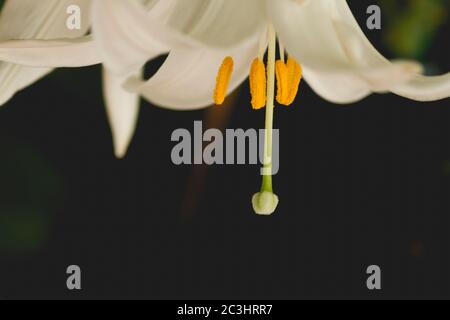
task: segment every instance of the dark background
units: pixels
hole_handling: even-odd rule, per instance
[[[421,104],[392,95],[374,95],[353,105],[341,106],[329,103],[318,97],[303,81],[295,107],[275,109],[275,126],[280,128],[281,169],[274,179],[274,190],[280,197],[279,209],[269,218],[253,214],[250,198],[260,187],[259,166],[176,167],[170,160],[172,131],[180,127],[192,130],[194,120],[216,119],[225,122],[231,109],[217,108],[191,112],[174,112],[156,108],[143,101],[137,132],[125,160],[116,160],[113,155],[111,136],[102,102],[100,67],[60,69],[18,94],[0,110],[0,298],[90,298],[214,299],[393,298],[450,298],[450,187],[450,100]],[[387,9],[396,14],[383,24],[383,31],[369,31],[368,36],[391,58],[417,58],[437,73],[450,70],[448,36],[450,29],[448,22],[422,37],[419,51],[411,50],[409,57],[387,45],[396,21],[407,15],[409,1],[398,1],[400,7]],[[262,128],[265,111],[251,111],[247,82],[237,92],[227,128]],[[82,267],[82,291],[72,293],[66,289],[66,267],[73,263]],[[371,292],[366,289],[366,268],[374,263],[382,268],[382,291]],[[366,5],[375,1],[350,1],[356,15],[364,22]],[[149,63],[149,74],[162,61]],[[420,15],[415,21],[423,26],[426,19]],[[421,36],[409,31],[404,37]]]

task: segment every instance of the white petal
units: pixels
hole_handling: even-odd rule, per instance
[[[354,103],[366,97],[371,94],[371,91],[366,84],[359,80],[356,76],[349,74],[335,73],[337,74],[311,69],[304,65],[302,65],[304,78],[310,87],[321,97],[331,102],[341,104]]]
[[[42,0],[38,1],[34,0],[7,0],[0,14],[0,41],[6,41],[14,39],[48,39],[71,38],[79,37],[85,34],[89,27],[89,10],[90,0]],[[45,68],[33,68],[25,67],[3,62],[0,62],[0,106],[8,100],[18,91],[26,87],[51,71],[51,69]],[[68,5],[79,5],[82,10],[82,26],[81,30],[69,30],[66,26],[66,22],[67,16],[66,12]]]
[[[104,88],[104,96],[107,114],[112,132],[115,153],[116,157],[121,158],[125,156],[135,131],[139,112],[139,95],[125,91],[122,86],[125,79],[110,72],[105,67],[103,72]]]
[[[186,40],[181,35],[173,30],[165,28],[161,21],[160,15],[164,15],[169,8],[167,4],[174,0],[167,0],[157,3],[157,6],[152,6],[150,12],[136,1],[110,0],[93,0],[92,14],[94,39],[98,46],[98,50],[106,66],[113,72],[120,74],[126,74],[133,73],[140,69],[147,61],[159,55],[169,51],[171,46],[181,44]],[[159,7],[165,4],[165,11]],[[155,14],[150,16],[151,11]]]
[[[325,71],[311,69],[303,65],[303,71],[305,79],[315,92],[325,99],[335,103],[354,103],[368,96],[373,92],[384,93],[398,87],[398,84],[408,80],[421,71],[421,66],[410,62],[399,61],[379,68],[354,68],[343,71],[339,70],[329,70]]]
[[[391,89],[391,91],[397,94],[414,100],[423,101],[429,101],[442,99],[450,97],[450,73],[440,76],[429,76],[415,75],[405,82]],[[351,28],[347,28],[346,37],[347,41],[353,42],[351,44],[347,42],[347,46],[352,47],[351,54],[356,54],[363,55],[369,64],[383,64],[388,65],[391,63],[380,53],[376,49],[370,42],[361,30],[348,5],[345,0],[340,0],[335,3],[339,18],[352,26]]]
[[[346,103],[358,101],[372,92],[382,92],[393,90],[416,76],[421,70],[421,66],[414,62],[403,61],[391,63],[385,59],[374,59],[361,49],[361,42],[365,41],[370,44],[363,34],[355,33],[355,23],[358,30],[362,33],[350,10],[346,13],[352,16],[343,18],[339,8],[344,5],[348,7],[345,0],[320,0],[310,1],[301,5],[291,0],[279,0],[275,2],[267,0],[267,6],[276,27],[289,52],[298,59],[304,67],[304,77],[317,93],[330,101],[340,103]]]
[[[263,20],[260,0],[188,0],[160,0],[146,7],[137,1],[107,0],[94,0],[93,11],[93,24],[94,36],[106,64],[114,73],[125,74],[138,69],[153,57],[169,52],[171,48],[179,47],[188,48],[201,48],[212,47],[227,48],[234,47],[247,42],[263,29],[261,25]]]
[[[255,38],[251,41],[231,50],[197,49],[176,48],[172,50],[168,57],[162,66],[152,78],[146,82],[132,77],[125,85],[128,90],[141,94],[152,103],[165,108],[186,110],[204,107],[213,104],[213,95],[217,72],[223,60],[227,56],[232,56],[234,59],[234,71],[231,78],[228,92],[232,91],[238,86],[247,78],[251,62],[257,55],[259,44],[259,37],[255,35]]]
[[[25,66],[54,68],[59,67],[77,67],[88,66],[101,63],[97,53],[95,45],[90,36],[75,39],[55,40],[11,40],[0,43],[0,61],[4,61]]]
[[[266,0],[267,12],[275,26],[276,31],[286,47],[289,53],[295,56],[302,64],[306,65],[310,68],[319,69],[325,71],[328,69],[344,69],[349,67],[349,62],[338,38],[333,23],[333,11],[331,6],[331,2],[340,0],[317,0],[311,1],[301,4],[292,0],[278,0],[276,1]]]
[[[34,82],[48,74],[53,69],[39,68],[34,68],[24,67],[12,64],[0,63],[0,107],[4,104],[10,99],[11,99],[16,92],[21,90],[32,84]]]
[[[69,38],[75,38],[84,35],[90,27],[90,6],[91,0],[18,0],[6,0],[0,15],[0,40],[4,41],[14,39],[46,39]],[[66,22],[68,17],[67,8],[71,5],[77,5],[81,8],[82,18],[81,30],[69,30],[66,26]]]
[[[440,76],[427,76],[429,77],[421,76],[417,76],[408,82],[399,86],[392,91],[397,94],[404,97],[415,100],[420,101],[431,101],[443,99],[450,97],[450,73]]]
[[[263,3],[259,0],[177,0],[167,24],[183,33],[209,46],[224,48],[235,46],[241,42],[245,42],[266,27],[263,23],[265,20]]]
[[[336,34],[329,1],[315,0],[300,4],[290,0],[280,0],[274,1],[266,0],[267,10],[273,21],[279,36],[284,43],[289,53],[299,60],[303,67],[305,80],[319,95],[328,100],[337,103],[347,103],[354,102],[370,94],[370,87],[355,72],[355,66],[351,65]]]

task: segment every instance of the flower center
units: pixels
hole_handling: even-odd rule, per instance
[[[252,98],[251,103],[253,109],[260,109],[266,106],[264,156],[263,165],[261,190],[253,196],[252,201],[253,207],[256,213],[262,215],[271,215],[275,210],[279,202],[278,196],[273,193],[272,180],[272,138],[275,92],[275,79],[277,83],[277,91],[276,100],[279,104],[287,106],[291,105],[294,101],[297,95],[302,76],[302,70],[300,64],[291,57],[285,63],[285,51],[280,41],[279,43],[280,59],[276,61],[276,34],[272,25],[270,24],[267,37],[265,34],[262,38],[258,57],[254,59],[250,69],[249,79],[251,95]],[[223,104],[226,95],[229,82],[231,77],[233,66],[233,61],[231,57],[226,57],[223,62],[219,70],[216,80],[216,87],[214,93],[214,100],[217,105]],[[267,43],[268,39],[267,71],[263,61]]]

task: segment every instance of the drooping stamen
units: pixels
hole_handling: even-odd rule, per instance
[[[278,197],[273,193],[272,180],[272,136],[274,103],[275,87],[275,70],[276,48],[276,36],[275,31],[272,25],[269,26],[269,44],[267,70],[267,96],[266,107],[265,130],[264,158],[263,165],[263,173],[261,190],[252,197],[252,201],[253,207],[256,213],[262,215],[269,215],[274,212],[278,204]]]
[[[277,102],[283,105],[288,106],[292,104],[297,96],[298,90],[302,76],[302,70],[300,64],[291,57],[289,57],[287,63],[282,62],[282,60],[278,60],[276,64],[277,86]]]
[[[252,99],[251,102],[253,109],[259,109],[264,107],[266,103],[266,71],[264,63],[261,59],[257,58],[252,63],[249,77],[250,89]]]
[[[232,58],[228,56],[223,60],[222,64],[219,69],[216,79],[216,84],[213,98],[216,105],[221,105],[224,101],[227,94],[227,91],[232,72],[233,72],[234,62]]]

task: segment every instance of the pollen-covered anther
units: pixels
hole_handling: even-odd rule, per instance
[[[264,64],[262,60],[258,58],[255,58],[251,66],[249,78],[251,96],[252,98],[251,102],[253,109],[259,109],[263,108],[266,104],[266,69]]]
[[[289,93],[287,103],[289,105],[293,103],[298,93],[299,88],[302,77],[302,69],[300,64],[294,59],[290,57],[289,56],[287,63],[288,76],[289,86]]]
[[[290,90],[289,85],[288,70],[286,64],[281,60],[277,60],[275,65],[276,69],[277,91],[276,100],[279,104],[286,105],[287,105]]]
[[[221,105],[224,101],[227,94],[228,87],[233,70],[234,66],[234,62],[232,57],[227,56],[223,61],[219,69],[216,79],[216,84],[214,92],[214,96],[213,98],[216,105]]]
[[[291,105],[294,101],[297,95],[302,76],[302,69],[299,63],[292,58],[290,56],[286,64],[283,61],[279,60],[276,63],[277,92],[276,99],[279,104],[287,106]]]

